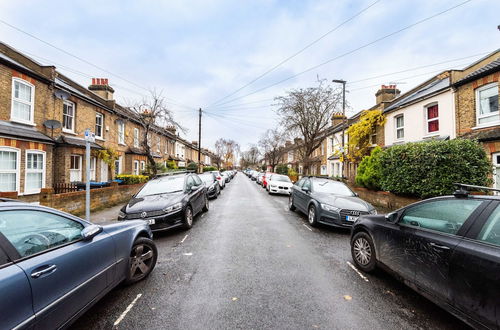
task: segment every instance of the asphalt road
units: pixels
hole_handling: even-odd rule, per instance
[[[283,329],[457,329],[467,328],[463,323],[385,273],[380,271],[373,275],[358,274],[350,265],[349,232],[325,227],[309,228],[305,216],[287,210],[287,196],[271,196],[240,172],[217,199],[211,202],[209,212],[197,217],[193,227],[190,231],[176,230],[154,236],[159,250],[158,264],[149,279],[129,287],[119,287],[107,295],[73,325],[74,329]]]

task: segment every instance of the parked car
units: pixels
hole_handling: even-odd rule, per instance
[[[351,227],[354,222],[360,215],[367,214],[376,214],[376,210],[372,205],[358,197],[348,186],[341,182],[329,178],[311,177],[303,177],[292,187],[292,191],[289,198],[289,209],[293,211],[297,209],[308,216],[308,221],[311,226],[315,226],[320,223],[337,227]]]
[[[147,182],[143,187],[121,210],[118,217],[120,221],[139,219],[145,220],[150,226],[153,231],[160,231],[182,226],[188,230],[192,227],[194,217],[200,212],[205,212],[209,210],[209,203],[206,195],[207,189],[197,174],[186,172],[174,172],[159,176]]]
[[[269,178],[272,174],[276,174],[275,173],[269,172],[265,172],[265,173],[262,179],[262,186],[263,188],[267,188],[268,180],[269,182]]]
[[[474,328],[499,329],[500,304],[500,196],[472,196],[461,188],[455,195],[433,198],[412,204],[387,215],[373,215],[360,217],[352,227],[351,238],[351,253],[357,267],[366,272],[371,272],[378,266],[394,273],[412,288],[451,313],[457,316]]]
[[[251,174],[250,178],[252,181],[256,181],[259,174],[259,172],[257,171],[255,171]]]
[[[256,179],[256,183],[260,185],[262,185],[262,180],[264,176],[264,173],[259,173]]]
[[[287,175],[273,174],[268,177],[268,179],[267,190],[269,194],[283,194],[290,195],[293,184],[290,179]]]
[[[215,175],[221,189],[221,190],[225,188],[225,177],[224,179],[219,171],[211,171],[211,173],[213,173]]]
[[[157,260],[157,249],[152,239],[152,233],[148,225],[143,221],[133,221],[102,226],[96,225],[69,214],[45,207],[2,199],[0,212],[0,329],[27,328],[32,329],[53,329],[67,327],[108,292],[122,282],[129,284],[145,279],[154,268]]]
[[[231,180],[231,178],[228,172],[226,171],[222,172],[221,174],[225,181],[225,183],[229,183]]]
[[[206,173],[200,174],[199,176],[205,184],[207,188],[207,197],[210,198],[217,198],[220,193],[221,189],[219,185],[218,181],[214,173],[208,172]]]

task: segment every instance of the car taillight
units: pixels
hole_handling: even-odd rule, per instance
[[[222,178],[221,177],[217,177],[217,180],[221,180]]]

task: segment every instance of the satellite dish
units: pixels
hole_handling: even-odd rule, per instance
[[[56,90],[54,93],[55,97],[59,99],[67,100],[69,98],[70,94],[67,92],[60,90]]]
[[[56,120],[47,120],[42,124],[46,127],[52,129],[61,127],[61,122],[60,122]]]

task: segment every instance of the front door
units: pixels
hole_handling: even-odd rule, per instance
[[[53,213],[35,210],[20,210],[4,211],[0,213],[0,221],[6,224],[6,229],[1,231],[19,254],[19,259],[16,264],[23,269],[30,283],[33,300],[32,306],[35,314],[37,327],[42,329],[59,327],[87,304],[106,288],[113,281],[113,266],[115,262],[114,244],[106,233],[99,234],[90,241],[81,241],[81,232],[84,227],[82,223]]]
[[[81,182],[82,180],[82,157],[79,155],[71,155],[70,158],[70,182]]]
[[[108,170],[109,172],[108,164],[102,160],[99,162],[101,162],[100,167],[101,171],[100,180],[102,182],[107,182],[108,180]]]

